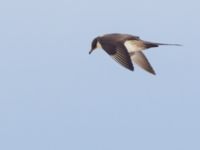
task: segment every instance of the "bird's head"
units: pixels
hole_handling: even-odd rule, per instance
[[[91,44],[91,51],[90,49],[89,54],[93,53],[91,52],[93,51],[97,48],[101,48],[101,46],[99,42],[99,37],[97,37],[94,39],[93,40]]]

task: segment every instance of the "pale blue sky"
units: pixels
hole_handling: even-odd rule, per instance
[[[199,39],[200,15],[200,2],[196,0],[185,1],[181,0],[170,0],[166,1],[156,0],[145,1],[125,0],[121,1],[111,0],[102,0],[98,1],[92,0],[79,1],[75,0],[36,0],[32,1],[20,0],[8,0],[0,2],[0,101],[0,150],[7,150],[200,150],[200,58]],[[168,43],[178,43],[184,45],[183,47],[161,47],[147,50],[145,53],[158,75],[152,76],[136,66],[134,73],[123,68],[115,62],[102,50],[95,51],[92,55],[88,55],[91,41],[95,36],[113,32],[127,33],[139,36],[145,40]]]

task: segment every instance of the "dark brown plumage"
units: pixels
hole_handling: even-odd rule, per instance
[[[97,48],[101,48],[105,50],[105,52],[109,54],[113,59],[126,68],[133,71],[134,70],[133,63],[133,62],[137,64],[145,70],[149,72],[150,73],[155,74],[155,72],[153,68],[150,64],[148,60],[142,51],[146,49],[154,47],[158,47],[160,45],[168,45],[181,46],[178,44],[167,44],[150,42],[141,40],[138,36],[128,35],[130,34],[123,34],[116,33],[112,34],[108,34],[101,36],[96,37],[92,42],[91,47],[89,54],[91,54],[93,50]]]

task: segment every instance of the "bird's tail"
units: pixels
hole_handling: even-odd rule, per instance
[[[174,44],[160,43],[156,43],[152,42],[144,41],[144,43],[147,49],[148,48],[149,48],[161,46],[163,45],[164,47],[164,45],[169,46],[183,46],[179,44]]]
[[[156,43],[154,44],[161,45],[174,46],[183,46],[180,44],[172,44],[160,43]]]

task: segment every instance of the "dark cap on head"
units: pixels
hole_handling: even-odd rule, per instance
[[[96,39],[93,39],[91,46],[91,51],[90,49],[89,54],[91,54],[93,50],[97,47],[98,37],[94,38]]]

